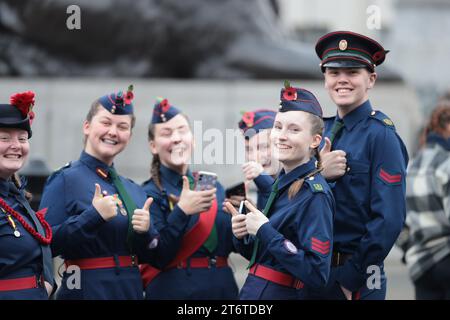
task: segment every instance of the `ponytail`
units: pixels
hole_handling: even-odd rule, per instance
[[[301,178],[303,179],[299,179],[292,183],[288,190],[288,199],[291,200],[299,191],[303,185],[304,181],[305,178]]]

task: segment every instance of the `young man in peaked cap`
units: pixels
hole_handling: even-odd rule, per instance
[[[321,152],[321,156],[324,169],[323,175],[331,185],[336,202],[336,215],[334,221],[334,238],[332,268],[329,283],[325,289],[316,292],[316,299],[386,299],[386,279],[383,268],[383,263],[403,227],[406,213],[405,204],[405,173],[408,161],[408,154],[403,142],[396,132],[393,122],[383,113],[373,109],[369,99],[369,90],[374,87],[377,77],[375,67],[384,62],[387,51],[376,41],[363,35],[347,31],[330,32],[319,39],[315,48],[317,54],[321,61],[320,67],[324,75],[326,89],[337,108],[336,116],[325,118],[325,142]]]

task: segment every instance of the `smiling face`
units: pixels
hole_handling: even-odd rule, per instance
[[[83,132],[86,138],[85,151],[86,152],[97,159],[111,166],[115,156],[121,152],[126,147],[130,140],[131,136],[132,119],[130,115],[114,115],[99,105],[97,112],[90,121],[86,120],[83,125]]]
[[[193,136],[187,118],[181,114],[178,114],[167,122],[163,123],[154,124],[153,138],[151,138],[149,143],[151,152],[154,155],[158,154],[162,164],[173,170],[184,174],[189,164],[194,143]]]
[[[271,129],[264,129],[250,138],[245,140],[246,160],[249,161],[253,161],[257,162],[262,165],[264,171],[268,174],[273,175],[277,173],[279,165],[277,160],[272,157],[270,138]]]
[[[275,119],[274,126],[271,133],[271,140],[273,148],[274,157],[278,159],[287,173],[302,164],[308,162],[312,154],[312,150],[318,147],[321,141],[321,135],[313,132],[316,131],[311,117],[315,116],[302,111],[290,111],[286,112],[278,112]]]
[[[28,135],[27,131],[19,129],[9,128],[0,128],[0,177],[4,179],[8,179],[10,177],[16,172],[23,167],[24,164],[27,159],[29,152],[29,148]]]
[[[368,99],[368,92],[374,85],[377,77],[376,73],[370,73],[366,68],[326,68],[324,75],[325,77],[325,86],[331,98],[341,111],[346,114],[353,110]]]

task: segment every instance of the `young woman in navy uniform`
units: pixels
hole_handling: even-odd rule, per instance
[[[49,177],[41,201],[41,207],[48,207],[47,218],[53,229],[54,240],[52,244],[53,256],[61,255],[65,262],[66,269],[63,273],[61,287],[57,294],[57,299],[143,299],[143,289],[137,261],[156,261],[160,248],[157,231],[150,226],[149,209],[152,199],[148,199],[141,187],[133,182],[118,175],[113,163],[115,156],[124,150],[130,140],[135,120],[133,113],[132,85],[124,95],[122,91],[106,95],[94,101],[83,125],[83,131],[85,138],[85,146],[79,159],[70,163]]]
[[[248,276],[240,294],[240,299],[308,299],[308,289],[325,286],[328,279],[331,262],[332,238],[332,222],[334,210],[334,200],[330,189],[320,173],[321,167],[317,151],[321,140],[323,127],[322,110],[315,96],[307,90],[292,87],[287,83],[281,93],[280,111],[277,113],[271,135],[274,156],[279,160],[283,168],[279,176],[272,186],[272,191],[263,213],[246,201],[246,205],[249,211],[248,215],[238,214],[230,203],[225,204],[232,214],[232,226],[236,245],[241,254],[250,260]],[[251,235],[248,242],[243,241],[247,235]]]
[[[230,216],[222,211],[222,206],[225,196],[224,188],[217,182],[215,188],[210,190],[198,191],[191,190],[194,182],[193,175],[188,166],[194,144],[193,137],[187,117],[165,99],[160,99],[155,105],[148,133],[149,144],[153,157],[151,168],[151,178],[142,185],[149,196],[156,200],[151,206],[152,218],[158,231],[172,234],[171,248],[165,253],[174,258],[161,269],[156,269],[146,264],[141,268],[147,299],[237,299],[238,289],[231,269],[228,265],[227,259],[233,248]]]
[[[408,158],[407,151],[391,120],[384,113],[372,109],[368,94],[375,84],[376,78],[375,67],[384,62],[387,51],[378,42],[363,35],[346,31],[330,32],[320,38],[316,45],[316,53],[322,61],[321,67],[325,80],[325,86],[332,100],[337,106],[337,116],[325,118],[325,145],[321,152],[324,168],[323,175],[333,186],[332,190],[336,200],[336,215],[334,225],[334,241],[333,266],[329,286],[317,295],[319,299],[384,299],[386,294],[386,279],[383,268],[383,262],[390,251],[402,229],[406,216],[405,193],[405,175]]]
[[[52,236],[51,228],[44,219],[45,211],[34,212],[28,202],[27,193],[16,175],[17,171],[24,165],[29,153],[29,139],[32,135],[31,123],[35,115],[32,109],[34,102],[34,93],[30,91],[11,96],[10,104],[0,104],[0,300],[11,299],[48,299],[54,285],[50,244]]]

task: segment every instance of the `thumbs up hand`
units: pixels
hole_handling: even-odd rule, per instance
[[[331,151],[331,144],[330,139],[326,137],[324,146],[320,152],[320,157],[323,170],[321,173],[327,180],[334,180],[339,178],[345,174],[347,166],[346,153],[341,150],[337,150]]]
[[[185,176],[183,176],[183,187],[178,204],[179,208],[187,215],[191,215],[202,212],[207,211],[211,207],[212,203],[216,196],[216,187],[210,190],[200,191],[196,191],[190,190],[188,178]]]
[[[323,138],[325,139],[325,143],[321,151],[320,150],[320,154],[321,156],[326,154],[330,152],[331,152],[331,142],[329,138],[327,137]]]
[[[105,221],[108,221],[114,218],[117,214],[117,207],[116,200],[111,196],[103,196],[100,185],[95,183],[95,193],[92,202],[93,206]]]
[[[251,235],[256,235],[260,227],[264,224],[268,222],[269,222],[269,220],[266,216],[247,200],[244,203],[248,210],[249,211],[246,216],[246,226],[247,232]]]
[[[133,229],[136,233],[145,233],[149,230],[150,226],[150,207],[153,201],[153,198],[149,197],[146,201],[142,209],[135,209],[131,221]]]
[[[232,231],[234,235],[237,239],[241,239],[248,235],[246,224],[246,215],[242,214],[239,214],[235,207],[228,201],[224,203],[224,205],[227,209],[227,213],[228,211],[232,216],[231,223],[232,221]]]

